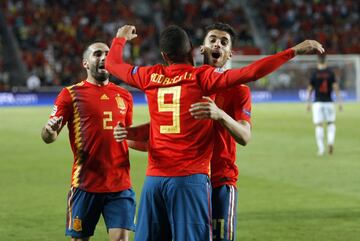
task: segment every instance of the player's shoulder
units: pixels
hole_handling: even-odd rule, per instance
[[[202,72],[208,70],[215,70],[216,68],[210,65],[205,64],[203,65],[194,67],[195,72]]]
[[[232,93],[236,93],[242,95],[242,96],[246,95],[250,95],[251,93],[250,87],[244,84],[240,84],[242,85],[238,85],[233,88],[230,89]]]
[[[240,84],[242,85],[238,85],[237,88],[243,91],[250,92],[250,87],[244,84]]]
[[[123,87],[111,82],[109,82],[109,86],[108,86],[109,88],[114,90],[119,93],[123,95],[130,96],[131,96],[131,94],[129,90]]]
[[[147,70],[151,72],[154,71],[163,71],[169,66],[165,66],[161,64],[154,64],[156,65],[146,66],[142,66],[142,68]]]
[[[63,89],[66,89],[70,91],[71,90],[77,87],[81,87],[85,85],[85,84],[86,83],[84,79],[83,81],[81,81],[77,83],[64,87]]]

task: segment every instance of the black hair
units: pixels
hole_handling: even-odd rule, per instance
[[[192,50],[192,45],[188,36],[184,29],[176,25],[172,25],[163,30],[160,36],[160,51],[167,55],[170,61],[177,63],[185,62],[188,58]]]
[[[236,32],[229,24],[218,22],[219,23],[214,23],[209,25],[205,27],[205,38],[209,32],[213,30],[218,30],[226,32],[230,35],[231,39],[231,43],[233,47],[235,42],[235,41],[237,37],[237,33]]]
[[[322,64],[324,64],[326,61],[326,55],[324,54],[319,54],[318,57],[318,62]]]
[[[83,59],[88,59],[89,56],[91,52],[90,47],[93,45],[97,43],[101,43],[107,45],[104,41],[98,40],[93,42],[92,42],[87,45],[83,53]]]

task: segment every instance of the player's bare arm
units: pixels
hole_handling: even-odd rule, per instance
[[[307,88],[307,111],[310,111],[311,110],[311,106],[312,100],[311,102],[311,97],[313,90],[312,86],[310,84]]]
[[[136,126],[127,127],[128,134],[127,138],[128,140],[139,141],[146,141],[146,143],[149,139],[150,122],[146,123]]]
[[[340,92],[340,89],[338,83],[334,82],[336,83],[333,83],[333,90],[335,91],[336,97],[336,101],[338,104],[339,111],[342,111],[343,109],[342,100]]]
[[[42,129],[41,136],[44,142],[48,144],[49,143],[51,143],[55,141],[61,129],[63,117],[55,117],[57,116],[50,118],[43,128]]]
[[[128,41],[133,39],[137,37],[136,30],[135,26],[131,25],[125,25],[121,27],[120,27],[117,32],[116,37],[119,38],[124,38]]]
[[[212,99],[208,97],[202,97],[208,101],[204,102],[199,102],[192,104],[189,110],[192,116],[196,119],[202,120],[205,119],[210,119],[214,120],[219,121],[224,128],[227,129],[236,142],[243,146],[247,145],[251,138],[251,129],[250,124],[246,121],[237,121],[232,118],[228,114],[218,107]]]
[[[149,130],[149,123],[148,123],[133,127],[124,127],[122,124],[118,123],[118,125],[114,128],[114,132],[113,132],[116,142],[123,142],[125,139],[129,147],[135,150],[142,151],[146,152],[148,150]]]
[[[149,135],[150,123],[148,122],[149,123],[142,124],[138,126],[130,127],[127,128],[128,132],[127,142],[129,147],[135,150],[147,152],[148,150]]]
[[[323,46],[320,43],[315,40],[306,40],[302,42],[291,48],[294,50],[295,54],[296,55],[309,54],[313,54],[314,52],[318,52],[322,54],[326,51],[324,50]]]
[[[138,151],[147,152],[148,150],[148,141],[138,141],[126,140],[127,143],[130,148]]]

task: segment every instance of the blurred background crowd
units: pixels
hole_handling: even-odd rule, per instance
[[[87,1],[71,0],[2,0],[0,10],[9,28],[15,37],[26,71],[39,81],[41,86],[53,86],[68,85],[83,80],[85,75],[82,65],[82,52],[89,43],[96,41],[102,41],[109,44],[116,33],[117,28],[125,24],[134,24],[137,28],[138,36],[126,49],[125,56],[127,60],[137,65],[146,65],[162,62],[158,47],[158,35],[167,25],[174,24],[182,26],[189,34],[195,46],[199,46],[204,36],[204,26],[218,21],[230,24],[238,32],[238,39],[234,49],[237,54],[270,54],[288,48],[305,39],[316,39],[324,45],[328,54],[360,54],[360,48],[359,1],[345,0],[271,0],[267,1],[257,0],[252,1],[208,0],[162,0],[158,1],[132,0],[117,1],[113,0],[91,0]],[[4,68],[4,62],[5,56],[0,45],[0,85],[6,85],[6,72]]]

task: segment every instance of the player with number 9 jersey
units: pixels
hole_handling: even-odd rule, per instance
[[[110,51],[105,63],[107,70],[114,75],[125,82],[145,92],[148,102],[150,116],[149,163],[146,175],[151,176],[182,176],[194,174],[210,174],[210,160],[212,155],[213,143],[212,120],[199,121],[192,118],[188,110],[192,104],[201,100],[203,96],[207,96],[230,87],[256,80],[271,72],[295,56],[294,51],[290,49],[260,60],[244,68],[222,71],[224,70],[207,65],[196,67],[185,63],[173,64],[169,66],[157,65],[145,67],[133,66],[122,61],[122,54],[126,39],[122,38],[114,38]]]

